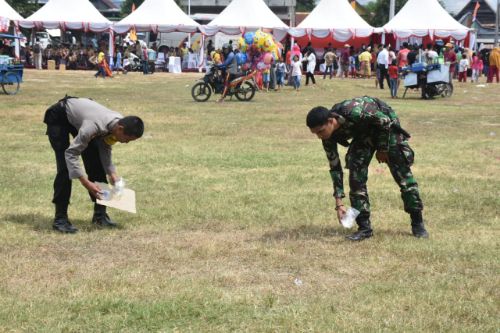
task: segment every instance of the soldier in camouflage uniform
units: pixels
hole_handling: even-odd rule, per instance
[[[394,179],[400,188],[405,211],[411,215],[412,234],[418,238],[427,238],[428,234],[424,226],[422,215],[423,206],[419,193],[417,183],[410,169],[414,159],[414,154],[408,143],[409,134],[400,127],[399,120],[392,108],[379,99],[365,96],[344,101],[333,106],[331,110],[321,107],[313,108],[307,116],[307,127],[321,139],[330,165],[330,172],[333,184],[337,215],[339,220],[347,213],[341,199],[345,196],[343,186],[343,173],[337,147],[337,143],[348,148],[346,156],[346,166],[349,170],[349,183],[350,189],[349,196],[352,207],[357,209],[360,213],[356,220],[359,230],[346,238],[355,241],[360,241],[373,235],[370,223],[370,204],[366,184],[368,176],[368,166],[374,154],[380,163],[387,163]]]

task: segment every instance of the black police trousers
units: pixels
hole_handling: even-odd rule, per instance
[[[68,206],[70,201],[72,186],[72,181],[69,177],[65,156],[65,152],[70,144],[70,133],[74,138],[78,133],[77,129],[68,122],[66,111],[65,101],[61,100],[49,108],[45,114],[44,121],[47,125],[47,134],[52,148],[55,152],[57,171],[53,186],[54,193],[52,202],[58,206]],[[97,143],[94,138],[82,153],[82,158],[88,178],[91,182],[100,182],[107,183],[106,174],[100,159]],[[97,200],[89,193],[90,199],[94,202]]]

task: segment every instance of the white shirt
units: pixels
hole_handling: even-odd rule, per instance
[[[467,70],[469,66],[469,64],[468,59],[461,59],[459,63],[459,72],[463,72],[467,71]]]
[[[389,64],[389,55],[388,50],[384,48],[382,51],[380,51],[377,57],[377,63],[381,65],[385,65],[386,68],[388,68]]]
[[[314,74],[314,72],[316,65],[316,58],[314,54],[315,53],[310,53],[308,57],[307,58],[308,63],[307,66],[307,72]]]
[[[292,76],[301,76],[302,74],[302,62],[298,61],[292,63]]]
[[[438,57],[438,55],[436,51],[432,50],[428,50],[427,52],[426,50],[426,56],[429,62],[434,62],[434,59]]]

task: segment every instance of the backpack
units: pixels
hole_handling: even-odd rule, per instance
[[[36,43],[33,47],[33,51],[35,54],[39,54],[41,52],[41,48],[39,43]]]

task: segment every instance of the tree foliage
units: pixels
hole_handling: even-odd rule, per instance
[[[35,12],[40,8],[40,5],[38,4],[38,0],[6,0],[7,3],[17,12],[22,16],[25,18],[31,15]]]
[[[296,11],[299,12],[309,12],[313,10],[315,6],[315,1],[313,0],[297,0],[296,3]]]

